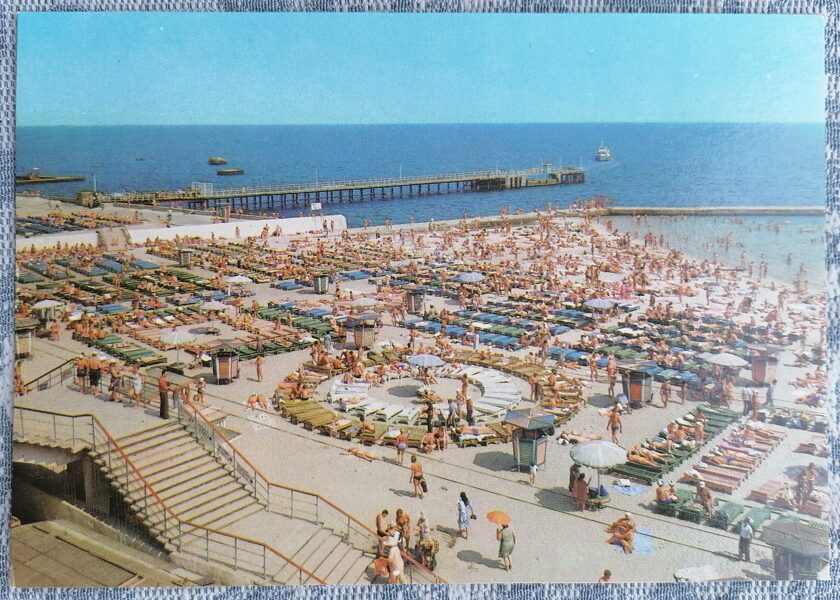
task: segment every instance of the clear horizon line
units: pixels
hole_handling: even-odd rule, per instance
[[[291,127],[367,126],[424,126],[447,125],[626,125],[711,124],[730,124],[734,125],[747,124],[810,125],[825,125],[825,121],[758,121],[754,120],[740,121],[699,121],[506,121],[423,122],[381,122],[349,123],[345,122],[323,123],[126,123],[72,124],[16,123],[15,128],[36,127],[264,127],[268,126]]]

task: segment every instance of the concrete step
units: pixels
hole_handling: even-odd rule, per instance
[[[147,467],[162,461],[181,457],[185,452],[208,454],[205,449],[199,446],[189,436],[183,436],[156,447],[151,447],[141,452],[133,452],[127,455],[135,467],[142,471]]]
[[[156,493],[163,494],[172,489],[185,484],[189,484],[193,479],[224,472],[229,473],[229,469],[223,465],[211,459],[212,460],[202,461],[200,466],[191,469],[187,468],[178,474],[174,474],[164,479],[156,479],[153,485]],[[131,493],[140,490],[142,486],[139,482],[132,481],[128,487],[120,486],[119,489],[124,493]]]
[[[253,505],[249,506],[230,514],[220,516],[211,520],[205,520],[204,525],[219,530],[228,530],[236,523],[254,514],[265,511],[265,507],[255,502]]]
[[[166,504],[177,514],[181,515],[182,512],[196,506],[207,506],[218,499],[231,498],[244,494],[250,496],[250,492],[232,478],[219,485],[201,487],[183,492],[177,498],[169,498],[165,500]]]
[[[246,492],[242,492],[226,497],[217,498],[211,502],[204,502],[199,498],[193,501],[201,503],[196,506],[181,506],[179,510],[172,510],[182,521],[203,525],[204,521],[202,517],[206,515],[210,518],[214,517],[216,513],[228,514],[245,507],[255,501]],[[143,521],[148,525],[155,525],[164,521],[163,515],[159,513],[147,517]]]
[[[334,537],[328,530],[321,528],[317,528],[308,540],[293,553],[287,555],[296,562],[305,566],[311,571],[313,571],[309,562],[310,558],[315,555],[324,544]]]
[[[141,473],[145,479],[153,485],[157,482],[161,481],[172,475],[183,472],[184,468],[189,469],[201,464],[205,461],[210,461],[215,462],[211,456],[207,454],[201,449],[190,449],[182,453],[159,461],[143,465],[134,465],[135,469]],[[123,476],[128,467],[123,464],[111,470],[115,477]]]
[[[177,421],[167,421],[155,425],[149,428],[129,434],[125,436],[115,439],[116,444],[125,449],[130,448],[133,444],[157,437],[170,431],[184,431]]]
[[[348,584],[369,584],[371,581],[371,574],[373,570],[373,566],[374,556],[360,553],[352,565],[342,575],[336,572],[337,582]]]
[[[342,539],[335,535],[331,535],[321,544],[303,565],[322,579],[326,580],[328,576],[342,560],[349,551],[358,552],[353,548],[344,543]]]
[[[176,440],[192,439],[190,435],[181,429],[173,429],[171,430],[164,430],[153,436],[141,438],[125,446],[120,443],[120,448],[130,457],[138,456],[149,451],[164,447]]]
[[[172,503],[176,503],[186,495],[199,494],[222,487],[231,489],[244,487],[238,482],[228,473],[219,466],[219,469],[211,471],[201,476],[195,476],[174,487],[171,487],[165,491],[156,492],[167,504]]]

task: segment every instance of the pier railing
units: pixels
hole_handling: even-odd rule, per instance
[[[549,169],[537,168],[510,170],[490,170],[427,175],[402,176],[386,178],[333,180],[320,182],[282,184],[269,186],[246,186],[235,188],[215,188],[207,192],[195,186],[189,190],[124,192],[114,197],[124,202],[142,202],[167,198],[224,198],[240,196],[269,195],[286,193],[319,192],[378,187],[390,187],[431,184],[494,178],[519,177],[547,173],[574,173],[582,170],[577,167],[558,167]]]

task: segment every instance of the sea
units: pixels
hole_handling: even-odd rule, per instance
[[[501,209],[531,211],[544,209],[548,203],[563,209],[575,200],[606,195],[618,206],[812,206],[825,204],[825,133],[823,124],[576,123],[572,124],[487,124],[383,125],[18,127],[16,165],[19,175],[37,167],[41,173],[85,175],[85,182],[42,186],[45,193],[68,195],[93,187],[110,192],[187,189],[196,183],[212,183],[216,188],[302,183],[491,170],[526,169],[544,165],[583,167],[587,171],[584,184],[489,192],[480,192],[323,206],[323,214],[343,214],[352,228],[368,220],[377,225],[389,218],[398,223],[496,215]],[[702,254],[702,243],[690,240],[703,230],[705,240],[719,236],[718,225],[736,238],[725,260],[737,260],[744,248],[757,263],[762,254],[790,280],[802,264],[808,265],[810,282],[816,281],[824,263],[823,221],[821,217],[760,218],[714,223],[704,217],[698,223],[689,219],[659,220],[655,227],[673,230],[672,238]],[[245,169],[244,176],[220,177],[206,159],[218,155],[227,158],[227,167]],[[614,159],[597,163],[594,150],[602,143],[609,147]],[[768,224],[786,222],[783,235],[766,235]],[[297,216],[301,209],[285,210],[271,209],[283,216]]]

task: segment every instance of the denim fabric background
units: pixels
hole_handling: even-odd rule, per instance
[[[837,414],[832,405],[837,395],[838,313],[840,309],[837,278],[840,273],[840,127],[840,0],[310,0],[0,0],[0,213],[0,337],[2,341],[0,388],[4,404],[0,416],[0,494],[2,498],[0,537],[0,596],[42,600],[69,597],[91,600],[102,598],[184,598],[206,600],[217,598],[301,598],[307,600],[369,599],[402,600],[441,598],[453,600],[509,598],[520,600],[590,598],[743,598],[840,598],[840,591],[835,582],[741,582],[710,584],[616,584],[608,586],[555,584],[412,586],[369,586],[158,589],[76,590],[10,589],[8,572],[11,463],[11,428],[14,290],[14,131],[16,14],[25,11],[369,11],[424,12],[478,11],[487,12],[631,12],[820,14],[825,18],[827,231],[827,269],[830,414],[829,440],[831,445],[829,486],[832,499],[831,566],[832,578],[837,576],[838,533],[837,528],[838,468]],[[563,533],[558,531],[556,547],[544,549],[560,558],[567,550]]]

